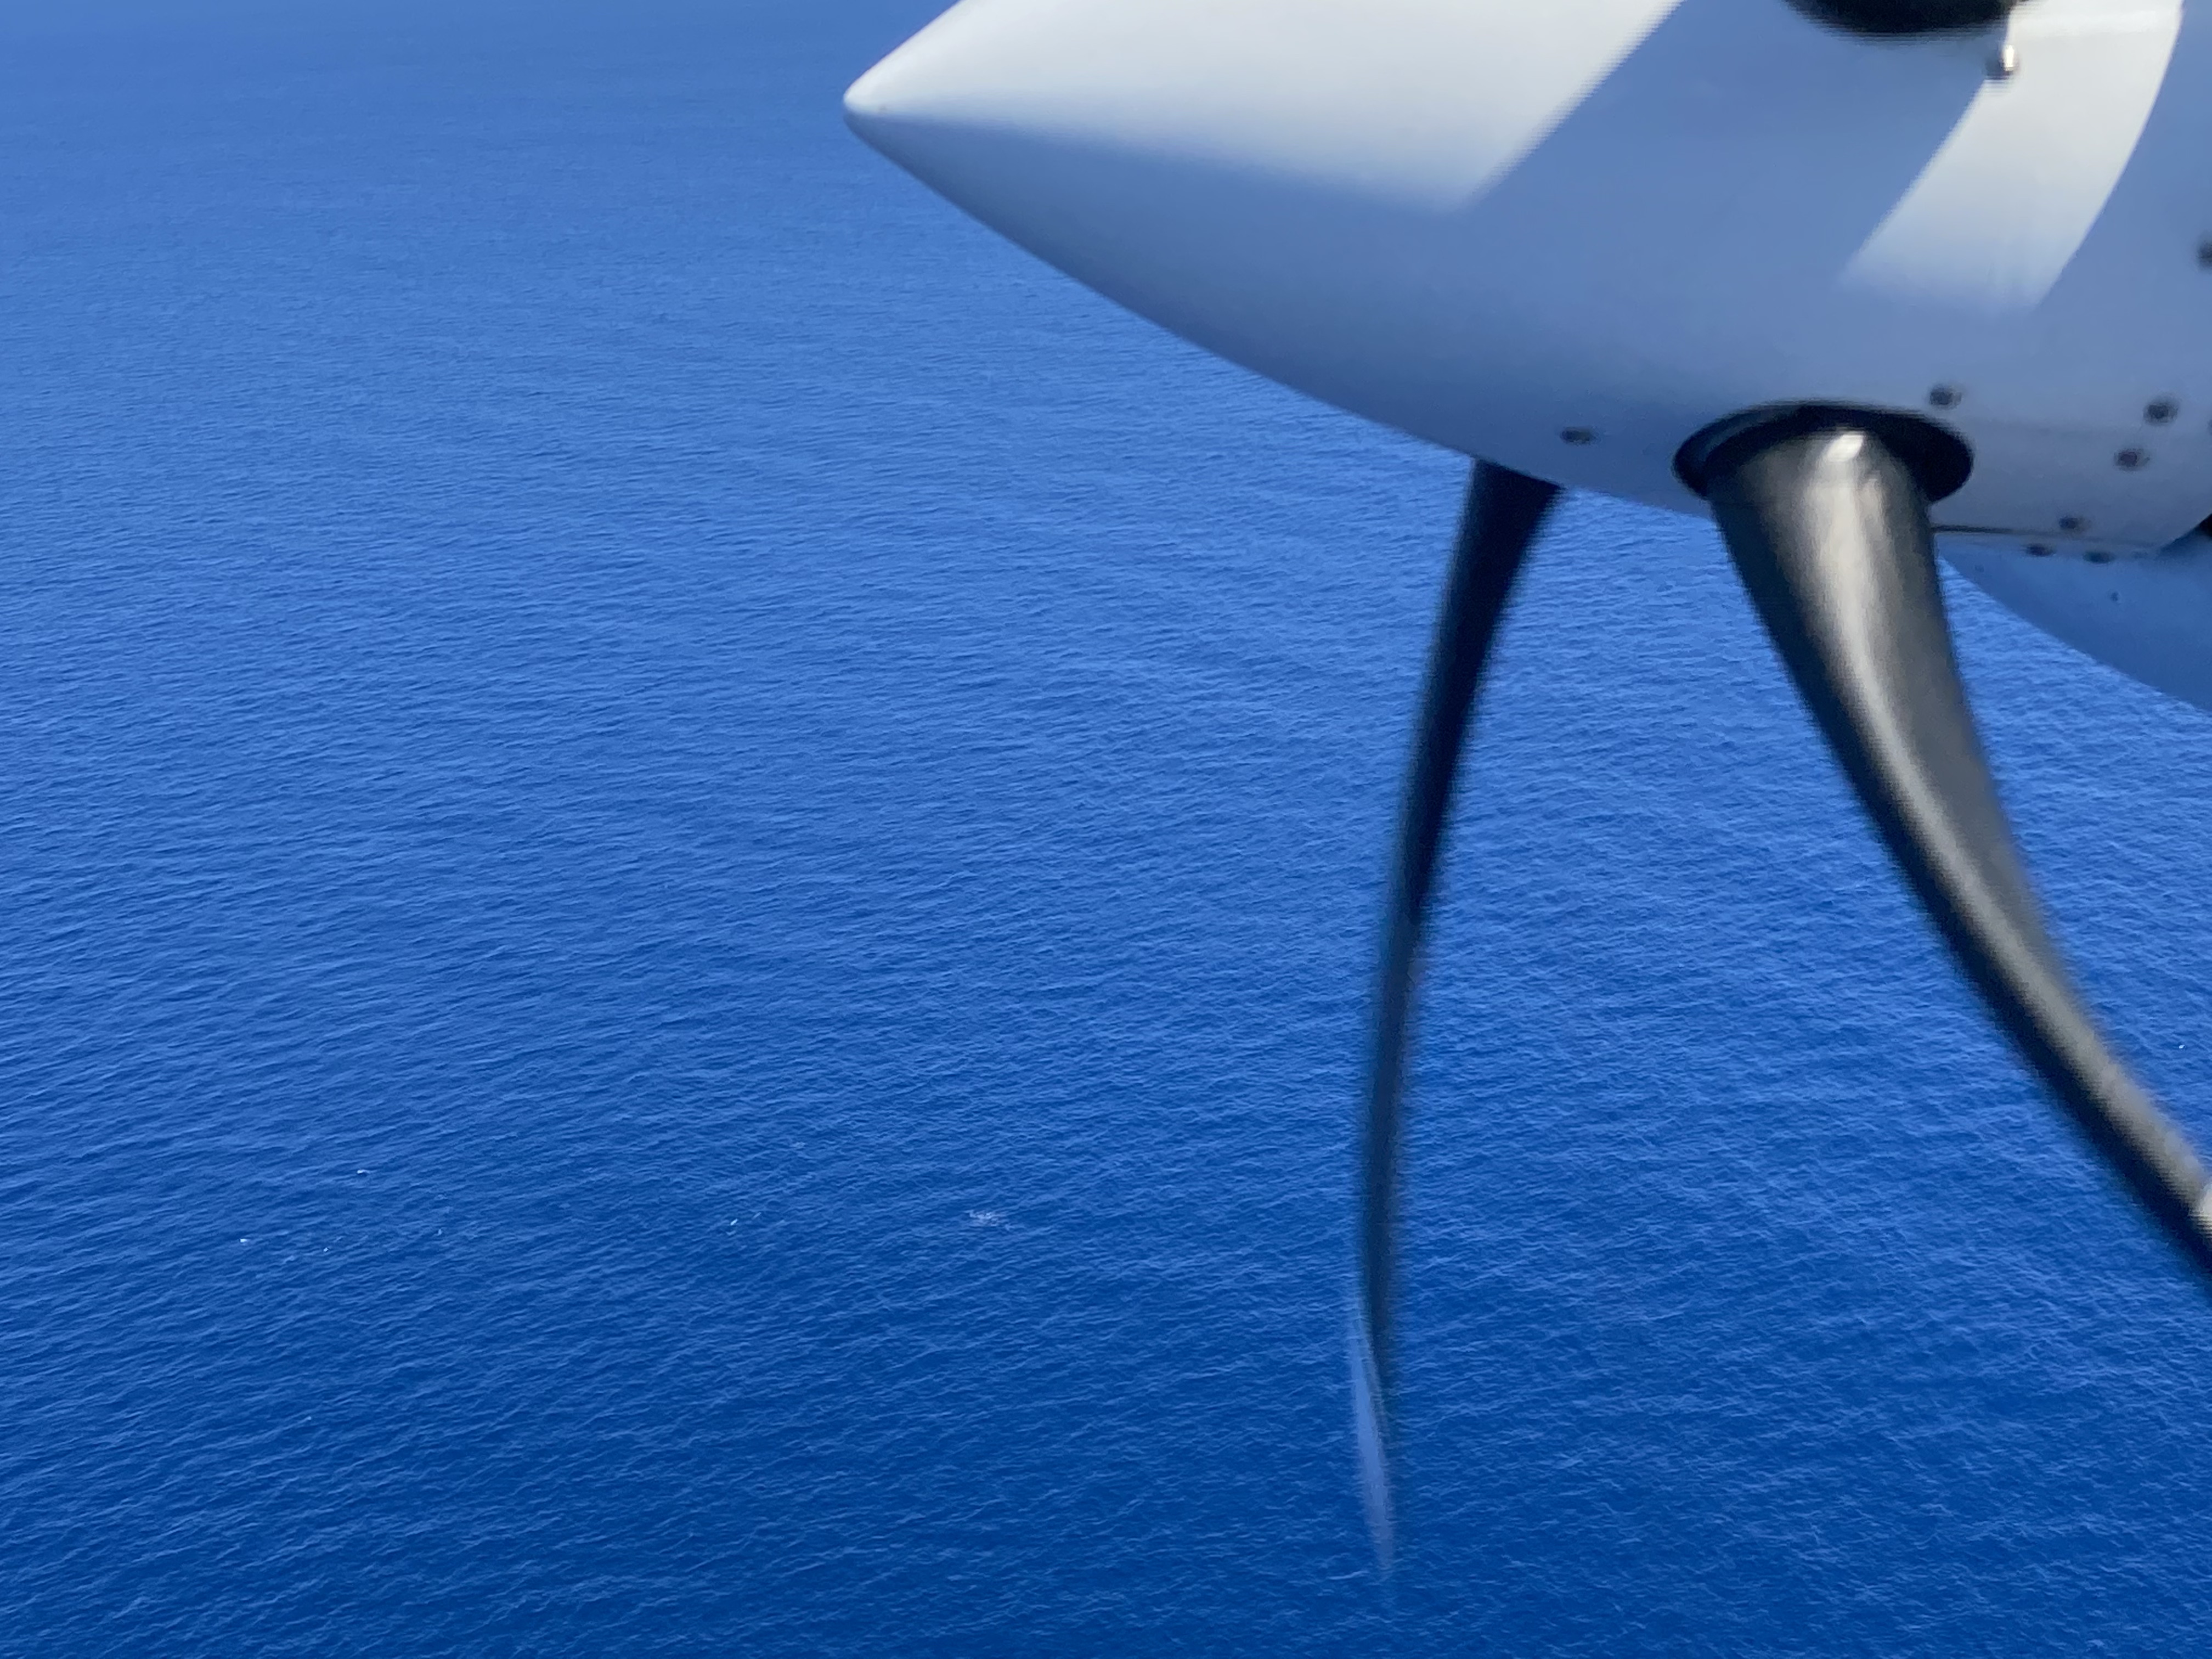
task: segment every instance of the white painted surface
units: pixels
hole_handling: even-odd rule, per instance
[[[2002,88],[1984,78],[1996,35],[1869,42],[1822,28],[1778,0],[968,0],[855,86],[849,107],[862,134],[986,222],[1140,313],[1258,371],[1390,425],[1567,483],[1698,511],[1670,471],[1680,441],[1709,422],[1757,404],[1818,398],[1922,411],[1938,383],[1965,392],[1943,418],[1973,446],[1977,475],[1942,511],[1948,523],[2045,534],[2072,517],[2118,546],[2160,546],[2212,511],[2212,281],[2194,253],[2212,221],[2212,49],[2204,24],[2169,0],[2033,0],[2014,16],[2021,70]],[[2144,408],[2175,398],[2181,419],[2148,428]],[[2134,471],[2114,462],[2129,447],[2150,457]],[[1595,431],[1588,447],[1563,444],[1565,428]]]
[[[2088,564],[2080,548],[2144,553],[2173,542],[2212,513],[2212,279],[2197,250],[2212,234],[2212,10],[2169,0],[2027,0],[2005,31],[1908,41],[1859,40],[1819,26],[1777,0],[965,0],[854,86],[847,106],[855,130],[960,205],[1091,286],[1193,341],[1292,386],[1436,442],[1564,483],[1702,513],[1671,470],[1681,442],[1715,420],[1765,404],[1814,400],[1907,410],[1952,426],[1974,449],[1974,477],[1937,511],[1944,526],[2003,534],[1946,538],[1960,568],[2030,619],[2134,675],[2212,708],[2199,641],[2212,641],[2212,557],[2198,542],[2153,559]],[[1999,84],[1985,70],[2008,37],[2019,71]],[[2030,560],[2021,544],[2070,542],[2075,550]]]
[[[1472,55],[1459,7],[1421,0],[971,0],[951,10],[851,90],[848,107],[872,140],[881,121],[910,135],[915,127],[964,125],[1068,143],[1108,143],[1131,155],[1252,171],[1436,211],[1465,204],[1518,162],[1674,9],[1678,0],[1559,0],[1501,9],[1486,24]]]
[[[2089,234],[2131,158],[2165,81],[2182,20],[2181,0],[2136,0],[2119,9],[2102,0],[2041,0],[2016,17],[2008,33],[2021,72],[1985,83],[1923,172],[1844,270],[1844,283],[1914,302],[1996,315],[2030,313],[2048,296]]]
[[[2212,710],[2212,538],[2195,534],[2158,553],[2092,562],[2081,547],[2058,547],[2042,557],[2028,554],[2018,541],[1995,538],[1946,537],[1942,551],[1954,567],[2017,614],[2084,653],[2185,702]]]

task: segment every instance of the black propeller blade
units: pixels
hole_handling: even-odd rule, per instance
[[[1459,757],[1492,644],[1526,556],[1558,488],[1486,463],[1478,463],[1471,483],[1431,653],[1392,875],[1377,988],[1359,1199],[1358,1301],[1352,1338],[1353,1383],[1364,1495],[1379,1556],[1388,1566],[1394,1530],[1388,1468],[1388,1389],[1394,1241],[1411,1019],[1423,930]]]
[[[2100,1038],[2060,963],[2018,858],[1968,708],[1945,619],[1927,501],[1962,483],[1971,460],[1952,438],[1907,418],[1809,408],[1724,429],[1685,453],[1685,477],[1708,494],[1737,568],[1782,657],[1889,849],[1967,976],[2018,1048],[2096,1149],[2189,1261],[2212,1278],[2212,1200],[2201,1162]],[[1411,1020],[1423,932],[1457,763],[1491,646],[1527,551],[1558,492],[1554,487],[1489,465],[1478,465],[1437,627],[1402,815],[1385,926],[1360,1173],[1358,1297],[1351,1357],[1364,1498],[1385,1570],[1395,1538],[1389,1469],[1389,1395],[1395,1234]]]
[[[1926,500],[1911,469],[1872,430],[1832,424],[1820,431],[1753,429],[1725,441],[1702,462],[1705,482],[1734,559],[1781,656],[1893,856],[1961,967],[2024,1057],[2185,1257],[2212,1274],[2212,1234],[2203,1211],[2208,1176],[2195,1154],[2102,1041],[2061,966],[2015,852],[1969,712],[1945,619]]]

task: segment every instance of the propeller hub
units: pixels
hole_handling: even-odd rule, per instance
[[[1819,404],[1799,404],[1753,409],[1718,422],[1693,435],[1677,453],[1674,470],[1683,483],[1701,497],[1711,497],[1712,482],[1729,471],[1748,453],[1795,437],[1844,428],[1873,434],[1910,472],[1929,503],[1942,501],[1962,489],[1973,471],[1973,455],[1958,435],[1923,418],[1895,411]]]

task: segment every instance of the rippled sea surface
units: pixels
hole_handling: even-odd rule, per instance
[[[1938,957],[1787,692],[1707,527],[1589,500],[1571,504],[1531,574],[1462,804],[1424,1026],[1409,1226],[1404,1552],[1390,1590],[1373,1577],[1354,1491],[1341,1351],[1351,1109],[1389,814],[1462,465],[1214,364],[993,240],[845,135],[836,97],[932,0],[85,3],[0,16],[0,1644],[12,1656],[1590,1655],[2176,1654],[2203,1629],[2212,1527],[2212,1309],[2072,1145]],[[2212,722],[2052,645],[1963,588],[1954,594],[1970,672],[2024,839],[2096,1003],[2183,1118],[2211,1131]]]

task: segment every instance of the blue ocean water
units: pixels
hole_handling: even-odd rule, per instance
[[[2172,1654],[2201,1622],[2212,1474],[2212,1309],[2075,1149],[1954,980],[1812,740],[1706,528],[1588,500],[1565,511],[1512,623],[1457,825],[1423,1030],[1409,1231],[1403,1556],[1387,1592],[1373,1577],[1353,1485],[1341,1351],[1351,1112],[1389,817],[1462,465],[1213,364],[994,241],[843,133],[837,91],[931,12],[933,0],[87,2],[0,15],[0,1655],[87,1656]],[[1960,588],[1963,648],[2023,837],[2094,1000],[2185,1121],[2212,1132],[2212,843],[2203,834],[2212,722],[2074,656]]]

